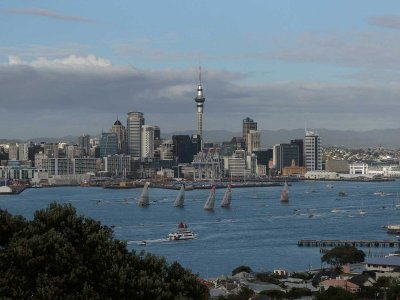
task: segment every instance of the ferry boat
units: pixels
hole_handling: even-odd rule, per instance
[[[180,222],[176,231],[172,233],[169,233],[167,237],[169,241],[170,240],[187,240],[196,239],[197,235],[190,231],[185,223],[181,222]]]

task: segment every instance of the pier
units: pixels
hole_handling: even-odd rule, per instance
[[[400,248],[400,240],[298,240],[298,247],[321,247],[319,248],[328,247],[350,246],[359,247],[366,247],[370,248],[373,247],[377,248],[379,247]]]

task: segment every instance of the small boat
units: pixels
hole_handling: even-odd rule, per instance
[[[215,200],[215,196],[216,190],[215,186],[213,186],[210,191],[210,193],[206,202],[204,206],[204,209],[207,210],[213,210],[214,208]]]
[[[34,184],[30,187],[35,188],[42,188],[43,186],[39,183],[35,183],[37,184]]]
[[[400,224],[390,224],[386,226],[386,229],[387,233],[394,234],[400,234]]]
[[[327,184],[326,187],[328,188],[332,188],[335,187],[331,184]]]
[[[183,207],[184,205],[185,191],[185,187],[183,183],[181,187],[181,188],[174,203],[174,207]]]
[[[336,213],[340,211],[339,209],[335,208],[334,207],[331,211],[332,213]]]
[[[285,181],[283,188],[281,192],[281,194],[280,198],[281,202],[288,202],[289,200],[289,193],[287,181]]]
[[[363,208],[364,204],[363,206],[363,201],[361,207],[359,210],[359,214],[362,215],[366,215],[367,213]]]
[[[338,196],[343,197],[347,196],[347,194],[345,192],[341,191],[338,193]]]
[[[148,245],[146,244],[148,243],[144,240],[140,242],[139,245],[144,246]]]
[[[148,188],[150,184],[149,182],[146,182],[143,188],[142,193],[138,201],[138,206],[143,207],[149,206],[149,197]]]
[[[231,185],[228,185],[224,195],[221,203],[221,207],[226,208],[230,207],[231,201]]]
[[[175,232],[167,234],[167,239],[170,240],[176,241],[177,240],[187,240],[196,239],[197,235],[192,232],[188,229],[187,224],[181,222],[178,224],[178,228]]]

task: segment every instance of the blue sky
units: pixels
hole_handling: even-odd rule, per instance
[[[204,130],[222,129],[240,131],[242,119],[249,116],[259,123],[259,129],[284,129],[303,128],[304,124],[316,128],[365,130],[369,129],[398,128],[400,64],[400,1],[322,1],[318,0],[290,1],[227,1],[223,0],[183,1],[12,1],[2,0],[0,4],[0,110],[0,138],[23,138],[88,133],[94,134],[110,128],[117,116],[123,121],[128,111],[143,111],[147,124],[159,125],[164,132],[196,128],[194,99],[196,91],[198,64],[202,65],[205,96]]]

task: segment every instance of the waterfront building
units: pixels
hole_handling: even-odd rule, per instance
[[[127,149],[126,139],[127,141],[127,132],[125,126],[123,126],[121,122],[117,119],[111,129],[111,132],[115,133],[117,137],[117,153],[120,154],[126,154]]]
[[[126,177],[126,173],[127,174],[131,172],[131,156],[127,155],[114,155],[112,156],[107,156],[103,158],[104,160],[104,171],[115,175],[118,176]]]
[[[100,157],[104,157],[110,155],[114,155],[118,153],[118,139],[116,134],[111,132],[103,132],[101,136],[100,143]]]
[[[155,141],[154,134],[154,127],[149,125],[143,125],[142,128],[142,132],[141,137],[142,135],[141,148],[141,158],[143,159],[150,158],[154,158],[154,139]]]
[[[349,164],[349,174],[354,175],[364,175],[368,174],[368,164],[361,162],[355,162],[351,164]]]
[[[78,145],[80,149],[82,149],[84,157],[90,155],[90,147],[91,149],[90,142],[90,135],[88,134],[84,134],[78,137]]]
[[[304,163],[307,170],[310,171],[318,170],[322,170],[322,156],[321,143],[321,139],[317,132],[313,131],[306,130],[306,132],[304,140]]]
[[[292,162],[291,166],[282,168],[282,176],[293,176],[300,177],[304,175],[307,171],[305,167],[301,166],[296,166],[296,164],[295,160],[292,160]]]
[[[142,127],[145,123],[145,120],[143,116],[143,113],[139,112],[129,112],[127,115],[127,154],[131,155],[134,159],[141,159],[141,141]]]
[[[304,178],[308,179],[325,180],[335,180],[340,178],[339,174],[335,172],[331,172],[319,170],[316,170],[312,171],[308,171],[304,174]]]
[[[216,149],[210,148],[207,152],[203,151],[194,156],[193,160],[191,164],[193,173],[193,180],[220,180],[223,174],[222,161],[218,151]]]
[[[236,150],[232,155],[232,156],[228,158],[228,171],[230,176],[233,177],[239,177],[243,178],[247,176],[246,161],[246,151],[244,150]]]
[[[265,176],[269,173],[267,173],[268,169],[268,165],[269,161],[273,158],[273,151],[270,149],[266,150],[257,150],[253,151],[253,154],[256,156],[257,160],[257,167],[256,174],[259,176]]]
[[[278,174],[282,174],[283,168],[291,166],[293,160],[295,161],[295,165],[298,165],[299,161],[300,154],[299,153],[299,148],[297,144],[278,144],[273,147],[273,161],[275,168],[276,172],[278,172]]]
[[[246,117],[248,118],[243,119],[242,124],[242,134],[246,151],[248,148],[248,135],[251,129],[252,130],[257,130],[257,122],[254,122],[252,118]]]
[[[348,160],[331,159],[327,159],[325,163],[325,170],[340,173],[349,173],[349,164]]]
[[[197,95],[195,99],[197,111],[197,133],[203,140],[203,110],[204,106],[205,98],[203,94],[203,90],[201,78],[201,67],[199,67],[199,81],[197,91]],[[201,148],[202,150],[202,145]]]

